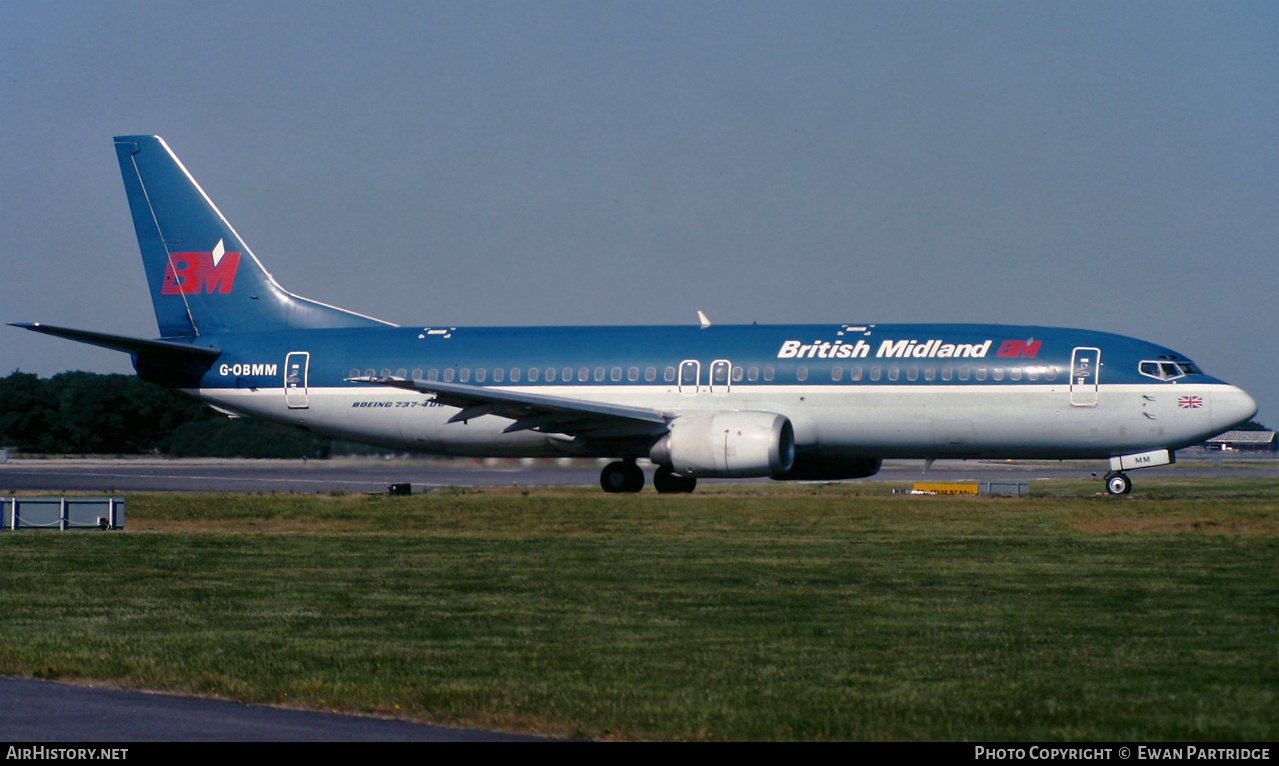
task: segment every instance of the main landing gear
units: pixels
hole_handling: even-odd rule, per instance
[[[601,471],[600,484],[605,493],[637,493],[641,491],[645,482],[644,471],[632,460],[623,460],[610,463]],[[658,466],[653,478],[653,484],[658,493],[688,493],[693,491],[697,483],[695,477],[686,477],[675,474],[669,465]]]
[[[695,489],[697,481],[696,477],[685,477],[674,473],[670,466],[662,465],[656,469],[653,480],[654,488],[660,493],[691,493]]]
[[[1116,496],[1126,495],[1130,493],[1132,489],[1132,481],[1125,472],[1118,471],[1112,471],[1106,475],[1105,480],[1106,491],[1111,495]]]
[[[616,461],[609,464],[601,471],[600,482],[603,491],[610,493],[637,493],[644,487],[645,475],[633,459],[624,461]]]

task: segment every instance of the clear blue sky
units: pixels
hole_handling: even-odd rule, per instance
[[[1123,333],[1170,345],[1258,398],[1261,420],[1279,421],[1274,330],[1279,257],[1279,3],[1147,2],[220,2],[59,2],[8,0],[0,27],[0,110],[8,130],[0,171],[0,317],[153,337],[156,331],[110,138],[121,133],[162,134],[280,282],[297,293],[403,324],[692,324],[701,308],[717,323],[954,321],[1067,325]],[[130,371],[126,356],[0,327],[0,372]]]

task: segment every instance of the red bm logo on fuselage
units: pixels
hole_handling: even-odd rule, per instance
[[[1036,358],[1043,341],[1031,340],[1026,341],[1014,340],[1004,340],[997,351],[996,356],[1002,358],[1019,357]]]
[[[230,293],[233,287],[241,252],[222,252],[222,243],[220,242],[213,252],[171,253],[161,291],[163,295]]]

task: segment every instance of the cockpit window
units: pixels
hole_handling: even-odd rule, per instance
[[[1190,375],[1202,374],[1198,368],[1190,361],[1142,361],[1139,365],[1139,372],[1146,376],[1161,380],[1169,381],[1174,380]]]

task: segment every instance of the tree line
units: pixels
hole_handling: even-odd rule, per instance
[[[75,454],[152,454],[179,457],[250,457],[273,458],[328,457],[332,450],[332,441],[295,428],[250,418],[232,419],[187,396],[128,375],[67,372],[43,379],[32,373],[15,372],[0,380],[0,447],[27,453],[60,455]]]

